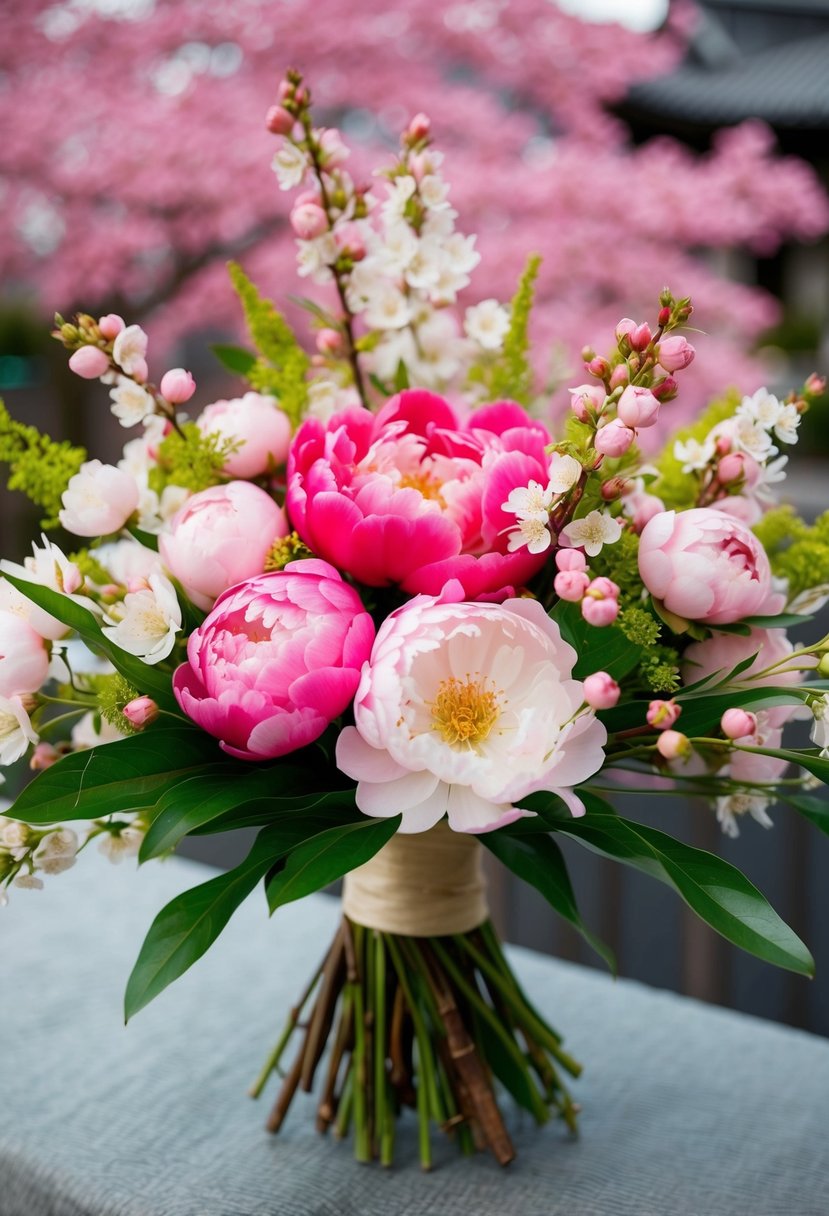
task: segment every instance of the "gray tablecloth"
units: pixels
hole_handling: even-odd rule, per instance
[[[572,1143],[559,1125],[538,1129],[511,1109],[509,1119],[519,1147],[518,1160],[504,1172],[489,1158],[462,1159],[450,1144],[436,1144],[436,1169],[424,1175],[418,1165],[414,1122],[407,1121],[398,1140],[398,1164],[390,1171],[355,1164],[348,1145],[316,1136],[311,1099],[299,1101],[278,1138],[262,1131],[268,1104],[250,1102],[244,1091],[278,1032],[284,1013],[320,956],[338,915],[335,901],[319,896],[282,909],[269,923],[261,896],[251,897],[204,960],[124,1029],[121,1016],[121,993],[143,933],[163,902],[209,873],[192,862],[152,863],[138,873],[91,855],[39,892],[14,891],[11,906],[0,912],[0,1216],[505,1216],[825,1216],[829,1207],[829,1042],[517,950],[512,953],[521,979],[588,1068],[576,1088],[583,1108],[581,1140]]]

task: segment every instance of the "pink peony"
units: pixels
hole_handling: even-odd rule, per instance
[[[736,680],[741,686],[750,685],[756,681],[762,686],[787,687],[799,684],[804,676],[801,670],[788,670],[787,661],[794,648],[783,629],[753,628],[747,636],[732,634],[717,634],[701,642],[690,644],[683,656],[682,677],[686,685],[707,678],[723,679],[742,662],[754,656],[749,666],[740,673]],[[778,706],[766,711],[767,720],[772,727],[780,727],[793,716],[801,716],[798,706]],[[801,656],[795,663],[799,666],[805,662]]]
[[[203,434],[217,434],[223,440],[235,440],[239,445],[226,461],[223,472],[236,478],[251,479],[263,475],[273,467],[283,465],[287,458],[291,435],[291,423],[274,398],[263,396],[255,392],[248,392],[241,398],[218,401],[206,407],[196,423]]]
[[[760,543],[743,523],[716,508],[695,508],[684,512],[668,511],[655,515],[642,530],[639,553],[639,571],[646,588],[670,612],[680,617],[712,624],[731,623],[768,610],[771,587],[771,574],[768,559]]]
[[[235,481],[223,486],[216,486],[194,494],[173,517],[166,532],[159,536],[159,552],[168,570],[181,583],[191,600],[201,609],[209,609],[215,599],[234,584],[262,573],[267,555],[275,540],[286,535],[289,529],[282,509],[262,489],[243,481]]]
[[[223,750],[242,759],[263,760],[281,756],[312,743],[351,702],[374,638],[374,625],[355,591],[325,562],[313,559],[290,563],[283,571],[259,575],[223,593],[202,625],[189,637],[188,660],[175,671],[172,685],[180,706],[199,726],[219,739]]]
[[[0,696],[7,698],[36,692],[46,680],[49,663],[49,656],[42,637],[36,633],[25,619],[13,612],[0,611]]]
[[[293,526],[312,550],[366,585],[400,584],[406,591],[438,594],[448,579],[459,579],[469,599],[524,585],[542,566],[546,554],[530,554],[525,547],[510,553],[502,505],[513,490],[534,480],[546,485],[550,460],[543,448],[551,441],[548,432],[516,403],[504,402],[478,408],[464,416],[439,396],[422,390],[409,390],[390,400],[376,416],[360,408],[342,411],[325,424],[311,417],[298,430],[289,456],[287,506]]]
[[[590,710],[584,708],[584,685],[570,677],[577,656],[537,601],[525,598],[507,600],[503,604],[456,602],[463,589],[451,582],[440,597],[418,596],[390,615],[381,626],[355,700],[355,725],[344,728],[337,743],[337,766],[358,781],[356,804],[367,815],[386,817],[402,814],[401,832],[427,831],[447,813],[450,827],[457,831],[486,832],[510,822],[523,814],[514,804],[534,791],[545,790],[560,796],[576,816],[585,810],[572,789],[602,767],[606,732]]]

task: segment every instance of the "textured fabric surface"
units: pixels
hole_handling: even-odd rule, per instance
[[[319,1138],[313,1129],[313,1099],[301,1096],[279,1137],[267,1137],[262,1127],[272,1089],[256,1104],[244,1093],[280,1029],[284,1014],[321,955],[338,916],[336,902],[320,896],[286,907],[268,921],[261,897],[251,897],[204,960],[124,1029],[120,996],[143,934],[162,902],[211,873],[192,862],[153,863],[137,873],[90,855],[39,893],[14,890],[11,905],[0,913],[2,1056],[0,1091],[0,1216],[506,1216],[825,1216],[829,1209],[829,1042],[517,950],[512,959],[528,990],[588,1067],[575,1089],[583,1107],[581,1140],[572,1142],[559,1125],[538,1129],[509,1107],[519,1158],[504,1172],[489,1158],[461,1159],[451,1145],[436,1141],[436,1169],[426,1176],[418,1168],[415,1121],[406,1119],[398,1139],[398,1164],[390,1171],[354,1164],[348,1144]]]

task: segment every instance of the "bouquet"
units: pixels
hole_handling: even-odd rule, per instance
[[[829,829],[826,803],[813,792],[829,777],[829,638],[795,646],[786,635],[829,599],[829,512],[810,527],[774,498],[803,412],[824,387],[816,376],[786,398],[729,391],[653,456],[694,349],[685,334],[692,303],[663,290],[652,322],[620,319],[606,355],[587,349],[565,422],[552,428],[550,392],[531,359],[528,331],[538,259],[530,259],[509,306],[492,299],[456,309],[478,259],[474,237],[460,233],[426,115],[406,127],[398,156],[366,186],[350,176],[341,134],[313,124],[308,86],[289,71],[267,116],[279,187],[298,192],[290,213],[302,276],[321,286],[315,300],[301,300],[315,332],[312,355],[238,265],[229,268],[255,347],[216,346],[219,360],[247,383],[244,395],[186,414],[196,383],[182,367],[150,381],[145,332],[115,314],[55,322],[73,372],[108,386],[113,414],[134,436],[114,466],[0,414],[0,455],[10,465],[10,483],[44,511],[44,535],[23,565],[3,561],[0,588],[0,762],[27,760],[34,774],[0,824],[0,890],[43,887],[93,841],[112,860],[165,858],[189,835],[258,829],[245,861],[181,894],[157,914],[128,983],[125,1015],[133,1016],[205,953],[244,898],[262,884],[270,912],[345,876],[342,923],[253,1087],[257,1096],[275,1073],[283,1079],[267,1126],[279,1129],[296,1090],[319,1082],[318,1128],[353,1135],[357,1159],[391,1163],[397,1114],[416,1108],[422,1165],[430,1166],[432,1125],[445,1129],[466,1153],[487,1146],[503,1164],[515,1154],[495,1092],[500,1086],[540,1122],[558,1113],[573,1130],[577,1111],[566,1080],[580,1068],[518,985],[488,917],[481,863],[484,848],[536,889],[613,965],[612,955],[582,922],[558,842],[562,835],[670,885],[713,929],[765,961],[810,975],[811,955],[739,869],[613,811],[613,791],[667,789],[706,802],[730,836],[749,818],[769,829],[773,804]],[[813,748],[783,746],[786,723],[810,719]],[[59,526],[74,539],[60,547],[46,532]]]

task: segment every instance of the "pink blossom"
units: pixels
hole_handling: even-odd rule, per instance
[[[282,571],[253,577],[224,593],[188,643],[188,660],[176,670],[172,686],[180,706],[199,726],[220,740],[223,750],[242,759],[262,760],[281,756],[310,744],[348,707],[358,687],[361,669],[370,654],[375,628],[358,595],[327,562],[311,559],[291,563]]]
[[[687,619],[716,624],[732,623],[766,610],[771,590],[771,572],[765,551],[747,526],[721,511],[711,508],[696,508],[683,512],[669,511],[653,516],[642,532],[639,551],[639,571],[646,588],[670,612]]]
[[[282,106],[274,105],[269,108],[266,115],[266,127],[272,134],[279,135],[289,135],[295,124],[295,120],[292,114]]]
[[[328,228],[328,219],[325,211],[318,203],[312,202],[296,204],[290,214],[291,225],[296,235],[303,240],[312,240],[324,234]]]
[[[584,691],[585,701],[595,710],[609,709],[616,705],[621,693],[620,685],[606,672],[597,672],[586,677],[584,681]]]
[[[659,363],[666,371],[671,372],[684,369],[691,363],[695,356],[695,348],[683,337],[679,335],[670,335],[662,340],[657,347],[657,358]]]
[[[287,458],[291,435],[291,423],[274,398],[263,396],[255,392],[248,392],[241,398],[218,401],[206,407],[196,422],[203,434],[215,434],[228,441],[236,441],[239,445],[226,460],[224,471],[231,476],[243,479],[252,479],[284,464]]]
[[[438,594],[448,579],[459,578],[469,599],[523,585],[544,565],[545,553],[530,554],[526,547],[509,552],[502,505],[514,489],[548,480],[548,432],[519,406],[508,401],[481,407],[464,416],[438,395],[413,389],[389,400],[376,416],[364,409],[347,409],[325,424],[311,417],[298,430],[289,455],[287,505],[292,524],[310,549],[363,583],[376,586],[399,584],[407,591]]]
[[[194,394],[196,387],[195,381],[190,372],[182,368],[175,368],[166,372],[162,378],[160,385],[160,390],[165,399],[172,404],[182,404],[188,401]]]
[[[780,687],[795,686],[802,681],[803,672],[788,668],[787,661],[794,648],[783,629],[752,628],[748,635],[716,634],[701,642],[692,643],[683,653],[682,680],[687,684],[714,677],[723,679],[740,664],[750,659],[750,663],[737,677],[741,685],[750,685],[755,682]],[[777,706],[765,711],[770,725],[775,728],[781,727],[788,719],[801,713],[799,706]],[[797,662],[798,667],[805,662],[801,657]],[[771,607],[779,610],[779,602]]]
[[[537,601],[513,598],[499,605],[455,602],[462,590],[451,582],[440,597],[418,596],[389,616],[380,628],[354,702],[355,726],[345,727],[337,743],[337,766],[358,781],[356,804],[368,816],[402,816],[401,832],[425,832],[446,814],[454,831],[488,832],[519,817],[523,813],[515,804],[535,790],[547,790],[561,797],[575,815],[585,811],[573,789],[601,766],[606,732],[590,711],[579,711],[584,701],[583,685],[570,677],[577,656]]]
[[[419,142],[427,137],[431,129],[431,122],[429,117],[423,112],[419,112],[411,119],[407,129],[407,133],[410,139],[415,142]]]
[[[24,618],[12,612],[0,611],[0,697],[8,698],[30,694],[40,689],[46,679],[49,663],[49,656],[43,639]]]
[[[663,758],[670,761],[690,758],[692,747],[690,741],[686,735],[671,729],[663,730],[658,736],[656,743],[656,749]]]
[[[578,571],[585,572],[587,563],[585,555],[581,550],[572,548],[562,548],[557,551],[555,555],[555,562],[556,566],[559,571]]]
[[[317,350],[325,354],[336,354],[342,351],[344,343],[342,334],[337,330],[330,328],[323,328],[316,333],[316,342]]]
[[[123,711],[124,717],[135,727],[140,729],[152,723],[158,718],[160,711],[156,702],[148,696],[141,696],[132,700],[124,706]]]
[[[557,573],[554,580],[554,591],[560,599],[570,602],[581,602],[590,581],[589,577],[584,571],[574,570],[562,570]]]
[[[609,598],[603,599],[592,598],[587,595],[581,601],[582,615],[587,622],[595,627],[606,627],[614,622],[619,612],[619,605],[617,600]]]
[[[647,428],[653,425],[657,420],[660,408],[660,403],[650,390],[642,386],[628,385],[623,391],[617,404],[617,418],[627,426],[634,428]]]
[[[747,461],[752,459],[743,452],[728,453],[722,458],[717,467],[717,478],[724,485],[731,484],[744,476]],[[757,464],[752,460],[752,464]]]
[[[667,730],[674,726],[681,714],[682,710],[675,700],[665,700],[658,699],[650,701],[646,716],[646,722],[657,730]]]
[[[103,375],[109,370],[110,362],[108,355],[100,348],[92,345],[85,345],[76,350],[69,359],[69,367],[76,374],[85,379],[97,379]]]
[[[181,583],[191,600],[201,609],[209,609],[215,599],[234,584],[263,572],[266,557],[275,540],[286,535],[289,530],[283,510],[260,488],[245,481],[233,481],[225,485],[212,487],[194,494],[172,518],[168,529],[159,536],[159,552],[168,570]]]
[[[722,716],[720,725],[723,732],[727,737],[733,740],[741,739],[753,734],[757,728],[757,716],[738,707],[732,707],[725,711]]]
[[[125,321],[120,315],[111,313],[100,317],[98,324],[100,332],[105,339],[112,340],[125,328]]]
[[[570,408],[579,421],[585,422],[589,420],[591,410],[595,412],[601,409],[606,399],[605,388],[589,384],[584,384],[568,390],[570,394]]]
[[[630,447],[635,439],[635,431],[628,426],[617,417],[606,424],[598,430],[594,443],[596,451],[611,458],[616,458],[624,454]]]

